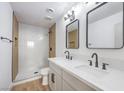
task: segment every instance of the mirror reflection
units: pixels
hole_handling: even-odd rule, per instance
[[[123,46],[123,3],[119,2],[111,2],[109,3],[104,3],[89,12],[88,11],[87,18],[87,47],[90,48],[122,48]]]
[[[74,49],[79,48],[79,20],[76,20],[66,26],[66,48],[69,48]]]

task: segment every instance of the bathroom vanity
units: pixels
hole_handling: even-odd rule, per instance
[[[52,61],[50,60],[52,59],[49,59],[50,63],[49,64],[50,68],[49,77],[49,85],[51,89],[51,90],[56,91],[63,91],[61,90],[66,91],[73,91],[80,90],[89,91],[87,90],[91,91],[93,91],[96,89],[94,89],[78,79],[74,76],[72,75],[74,74],[72,74],[63,68],[59,67],[61,66],[56,64]]]
[[[82,59],[82,60],[75,59],[74,60],[67,49],[64,53],[66,54],[66,59],[64,58],[59,57],[53,58],[49,58],[49,65],[50,69],[49,74],[49,86],[51,90],[56,91],[120,91],[124,90],[124,68],[122,71],[123,66],[118,65],[119,61],[120,60],[113,60],[114,58],[111,61],[111,57],[110,59],[104,58],[101,57],[101,61],[100,59],[98,65],[98,55],[95,53],[92,54],[92,58],[96,57],[96,61],[95,62],[86,58],[86,60]],[[124,21],[123,19],[124,3],[120,2],[116,3],[108,2],[110,3],[103,3],[94,8],[88,12],[87,11],[86,18],[87,16],[86,23],[86,47],[89,49],[118,49],[123,48],[124,44],[124,36],[123,38],[124,32],[123,25]],[[78,49],[79,47],[79,21],[78,19],[66,25],[66,48],[69,49]],[[78,54],[79,53],[74,54],[77,56]],[[123,63],[123,62],[124,61],[120,62]]]
[[[123,90],[124,90],[124,82],[123,80],[124,76],[123,71],[118,70],[110,68],[107,68],[107,70],[103,70],[100,68],[96,68],[92,66],[89,66],[89,63],[84,61],[73,60],[69,60],[62,58],[49,58],[49,65],[50,69],[49,74],[49,86],[52,91],[97,91],[95,90],[99,91],[103,90],[103,91],[107,90],[105,91]]]

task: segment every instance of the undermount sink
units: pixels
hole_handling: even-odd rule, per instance
[[[77,66],[74,68],[80,72],[80,73],[85,74],[89,74],[98,78],[98,77],[101,78],[107,75],[108,73],[108,71],[103,70],[99,68],[92,67],[87,65],[79,65],[81,66]]]
[[[70,67],[74,68],[80,65],[82,65],[82,63],[75,60],[67,60],[63,63],[67,66],[71,66]]]

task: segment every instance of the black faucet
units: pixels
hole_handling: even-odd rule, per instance
[[[93,58],[95,55],[96,57],[95,67],[98,67],[98,55],[95,53],[93,53],[91,57]]]
[[[69,53],[66,55],[66,59],[69,59],[70,57],[70,52],[68,51],[63,52],[66,53],[64,54]]]

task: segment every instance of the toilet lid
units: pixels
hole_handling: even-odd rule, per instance
[[[43,75],[47,75],[49,70],[48,66],[47,68],[45,68],[41,69],[41,74]]]

